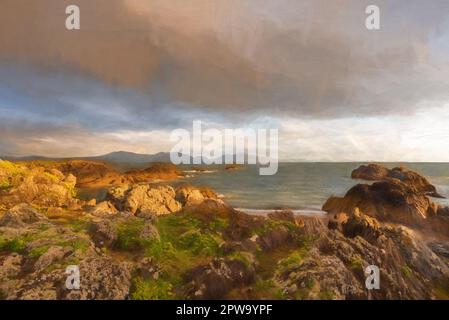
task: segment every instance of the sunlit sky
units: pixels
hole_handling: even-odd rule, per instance
[[[207,127],[226,128],[278,128],[280,160],[323,161],[449,161],[449,2],[445,0],[424,1],[420,0],[371,1],[357,0],[187,0],[39,0],[1,0],[0,7],[0,156],[42,155],[52,157],[89,156],[121,150],[143,153],[171,151],[170,133],[177,128],[192,128],[192,120],[201,120]],[[65,6],[76,3],[81,9],[81,29],[73,32],[65,29]],[[370,4],[378,5],[381,13],[381,30],[370,31],[365,28],[365,7]]]

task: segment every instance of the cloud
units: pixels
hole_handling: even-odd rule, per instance
[[[79,74],[97,79],[115,87],[137,89],[144,95],[174,102],[180,102],[206,109],[224,110],[240,113],[265,113],[274,111],[294,116],[329,117],[399,113],[414,111],[421,100],[446,100],[449,84],[449,62],[446,56],[436,57],[429,39],[447,32],[443,27],[448,17],[449,5],[447,1],[434,1],[430,4],[422,1],[374,1],[381,7],[382,29],[376,33],[364,29],[364,8],[370,1],[280,1],[223,1],[217,0],[171,1],[115,0],[105,1],[79,0],[75,1],[47,0],[32,2],[21,0],[3,0],[0,16],[0,59],[5,63],[32,65],[44,72]],[[68,32],[64,27],[66,4],[77,3],[81,7],[82,26],[79,32]]]
[[[259,119],[267,119],[265,126],[281,125],[282,158],[336,160],[370,159],[385,160],[403,159],[448,160],[449,156],[440,146],[445,140],[443,120],[448,114],[440,110],[449,101],[449,2],[442,0],[427,2],[419,0],[317,0],[313,1],[283,0],[171,0],[39,0],[2,0],[0,18],[0,154],[90,155],[122,149],[140,152],[154,152],[169,149],[167,134],[172,128],[189,127],[194,119],[224,127],[239,127],[258,123]],[[381,9],[381,31],[371,32],[364,28],[365,8],[369,4],[378,4]],[[76,3],[81,9],[81,31],[65,30],[65,6]]]

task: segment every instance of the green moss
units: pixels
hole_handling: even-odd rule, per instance
[[[363,269],[363,262],[362,258],[358,255],[356,255],[352,257],[350,263],[350,267],[355,270]]]
[[[153,280],[155,279],[147,279],[145,280],[139,277],[134,280],[134,289],[130,296],[131,300],[168,300],[174,298],[173,289],[173,285],[169,282],[165,280],[161,279]]]
[[[207,229],[208,227],[211,231],[218,232],[222,232],[229,228],[229,221],[225,219],[219,218],[215,218],[215,219],[211,221],[207,224]]]
[[[215,256],[220,255],[219,239],[208,233],[204,233],[198,229],[195,229],[184,232],[179,238],[178,243],[180,248],[191,252],[196,255]]]
[[[145,248],[149,243],[149,241],[141,238],[140,235],[144,227],[145,222],[141,219],[136,218],[132,218],[122,223],[117,226],[117,248],[123,250],[131,251],[136,250],[141,250]]]
[[[270,232],[278,229],[282,227],[285,227],[289,232],[294,233],[297,231],[297,226],[293,223],[288,221],[278,220],[267,219],[264,224],[260,227],[254,230],[253,233],[257,235],[262,236]]]
[[[27,242],[24,238],[3,239],[0,238],[0,252],[10,252],[23,253],[25,250]]]
[[[413,276],[413,271],[406,265],[402,266],[401,267],[401,272],[405,277],[410,278]]]
[[[262,280],[264,279],[259,279],[254,283],[253,287],[254,291],[253,289],[255,295],[254,298],[259,300],[262,299],[285,299],[285,295],[281,288],[277,286],[273,280],[271,279]]]
[[[71,247],[74,249],[72,250],[78,251],[82,253],[86,252],[89,246],[89,241],[85,239],[81,239],[77,238],[77,239],[70,240],[66,240],[58,242],[57,245],[64,247]]]
[[[0,160],[0,169],[10,175],[15,175],[23,173],[25,170],[24,168],[19,165],[13,163],[9,161]]]
[[[90,225],[91,224],[87,221],[82,219],[75,219],[70,221],[69,221],[68,225],[73,231],[77,232],[86,231],[89,229]]]
[[[0,191],[3,190],[7,190],[13,187],[11,183],[8,179],[5,179],[0,181]]]
[[[51,180],[52,183],[55,183],[59,182],[60,179],[56,176],[48,172],[44,172],[43,174],[50,180]]]
[[[245,253],[246,252],[234,252],[229,255],[226,257],[232,260],[237,260],[242,262],[247,268],[251,268],[252,267],[252,263],[250,259]]]
[[[76,187],[69,183],[64,183],[64,186],[69,192],[72,197],[72,198],[76,198],[77,196],[77,192]]]
[[[300,251],[294,251],[289,255],[285,258],[279,261],[277,271],[281,273],[297,267],[301,265],[303,260],[303,253]]]
[[[319,299],[322,300],[333,300],[335,299],[335,295],[334,294],[331,290],[327,289],[325,289],[319,293]]]
[[[44,254],[48,251],[49,247],[48,245],[44,246],[43,246],[32,249],[28,255],[30,257],[36,259],[43,255]]]

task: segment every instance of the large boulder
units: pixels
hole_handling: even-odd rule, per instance
[[[170,186],[154,185],[135,185],[131,187],[125,187],[115,188],[110,191],[107,198],[115,205],[115,207],[122,211],[127,211],[134,214],[142,212],[157,215],[162,215],[176,212],[182,209],[182,205],[175,198],[176,194],[174,189]]]
[[[155,162],[151,164],[151,166],[145,169],[141,170],[134,170],[126,172],[124,175],[126,178],[134,183],[145,183],[153,181],[170,180],[177,179],[183,175],[177,166],[170,163]]]
[[[411,187],[415,188],[417,192],[421,192],[427,195],[435,197],[443,197],[439,195],[435,187],[423,176],[416,172],[403,167],[397,167],[390,169],[378,164],[369,164],[367,165],[363,165],[356,169],[350,174],[353,179],[359,179],[375,181],[378,180],[386,180],[397,179]]]
[[[0,227],[6,227],[19,228],[24,226],[28,224],[32,224],[41,221],[46,221],[47,219],[45,216],[32,207],[26,204],[21,204],[14,207],[8,211],[1,217],[0,222]]]
[[[254,279],[255,274],[253,267],[242,261],[236,259],[232,260],[228,259],[214,259],[211,263],[193,268],[184,274],[184,280],[186,284],[184,288],[185,294],[191,299],[221,299],[233,289],[250,284]]]
[[[21,203],[32,204],[41,207],[71,207],[76,206],[79,201],[75,199],[76,193],[75,185],[76,185],[76,177],[70,174],[65,175],[59,171],[53,168],[47,168],[39,166],[34,166],[30,168],[20,165],[5,161],[0,161],[0,204],[9,208]]]
[[[330,214],[351,213],[357,208],[362,212],[381,221],[393,222],[411,225],[421,225],[425,224],[427,218],[437,214],[438,206],[431,202],[427,196],[419,192],[414,187],[395,179],[377,182],[371,185],[365,184],[359,184],[350,189],[343,198],[333,197],[327,200],[322,209]]]

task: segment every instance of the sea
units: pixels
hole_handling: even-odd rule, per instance
[[[224,170],[223,166],[213,166],[201,167],[207,171],[199,172],[189,167],[182,168],[188,177],[181,182],[201,186],[208,186],[212,188],[218,193],[232,206],[251,213],[266,212],[271,210],[290,209],[299,214],[313,215],[323,213],[320,208],[330,196],[343,196],[353,186],[358,183],[373,183],[365,181],[351,179],[351,172],[364,163],[353,162],[337,163],[303,162],[299,163],[280,163],[277,174],[270,176],[261,176],[257,166],[247,165],[235,170]],[[437,189],[440,194],[449,198],[449,163],[380,163],[389,168],[403,166],[418,172],[426,177]],[[449,205],[449,199],[433,199],[434,201],[443,205]]]

